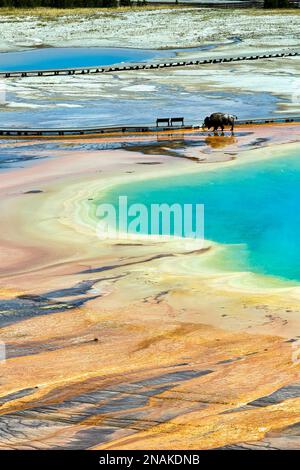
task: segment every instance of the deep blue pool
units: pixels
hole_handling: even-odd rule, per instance
[[[288,280],[300,282],[300,214],[299,210],[300,200],[300,146],[291,151],[282,151],[282,156],[253,163],[247,163],[226,168],[186,175],[180,175],[176,177],[145,181],[141,183],[120,186],[109,193],[105,202],[113,203],[117,208],[117,198],[121,195],[128,196],[128,204],[143,203],[149,208],[152,203],[160,204],[165,203],[171,205],[175,203],[182,205],[192,203],[204,204],[205,218],[205,238],[228,246],[226,259],[222,259],[222,267],[228,270],[247,271],[274,276]]]
[[[125,62],[141,62],[153,59],[158,59],[163,56],[167,56],[174,55],[174,52],[124,48],[101,48],[97,47],[69,48],[64,47],[60,48],[42,48],[25,51],[17,52],[0,53],[0,71],[7,71],[45,69],[55,69],[75,67],[86,67],[110,65]]]

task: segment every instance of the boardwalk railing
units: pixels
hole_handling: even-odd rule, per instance
[[[117,72],[144,70],[165,68],[172,67],[181,67],[231,62],[248,61],[289,57],[300,56],[300,50],[286,50],[275,52],[276,51],[252,55],[239,55],[231,57],[216,57],[193,60],[185,60],[151,63],[139,63],[124,65],[93,67],[64,68],[60,69],[50,69],[23,71],[0,71],[0,78],[29,77],[47,76],[76,75],[93,74]]]
[[[4,128],[0,129],[0,138],[11,137],[21,138],[25,137],[56,137],[89,136],[94,135],[99,136],[107,134],[130,134],[152,132],[152,133],[164,131],[172,132],[173,131],[184,130],[188,131],[201,129],[202,123],[197,123],[199,124],[180,126],[158,126],[144,125],[138,126],[134,125],[114,126],[83,128],[68,128],[64,129],[60,128],[44,128],[28,129],[24,128],[8,129]],[[236,125],[258,125],[274,123],[300,123],[300,114],[299,116],[287,117],[278,117],[250,119],[241,119],[236,121]]]

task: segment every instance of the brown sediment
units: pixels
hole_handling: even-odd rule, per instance
[[[0,189],[3,226],[0,236],[0,247],[2,258],[0,285],[0,339],[6,345],[7,360],[0,363],[2,380],[0,392],[1,449],[51,449],[55,448],[116,449],[206,449],[233,446],[240,448],[300,447],[296,424],[300,421],[299,368],[297,349],[299,338],[299,288],[275,288],[248,286],[239,280],[253,275],[246,273],[214,273],[191,269],[199,260],[218,255],[218,246],[210,242],[200,248],[193,244],[184,247],[181,241],[125,240],[99,241],[92,228],[81,222],[79,200],[94,197],[93,191],[111,184],[185,172],[206,171],[206,163],[196,166],[194,160],[175,158],[166,152],[162,155],[123,150],[82,152],[57,148],[50,160],[36,161],[31,167],[11,170],[10,177],[2,180]],[[289,124],[276,133],[277,126],[251,128],[251,134],[239,136],[227,147],[229,154],[209,142],[196,149],[199,157],[215,167],[240,164],[252,155],[248,150],[251,143],[262,137],[276,158],[276,144],[300,140],[300,127]],[[186,146],[182,154],[194,156],[195,148]],[[264,150],[255,148],[254,159],[262,158]],[[22,194],[37,188],[43,192]],[[138,164],[160,162],[161,166]]]

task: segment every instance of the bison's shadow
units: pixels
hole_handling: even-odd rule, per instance
[[[213,148],[222,148],[237,143],[237,139],[234,134],[233,132],[229,135],[225,135],[223,131],[221,134],[216,133],[210,134],[205,138],[205,143],[209,146]]]

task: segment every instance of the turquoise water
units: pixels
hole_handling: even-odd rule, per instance
[[[289,280],[300,281],[300,148],[277,158],[219,169],[206,172],[161,179],[134,184],[120,186],[108,195],[105,202],[117,203],[118,195],[128,195],[128,203],[144,203],[149,209],[151,203],[196,203],[205,205],[205,238],[224,244],[230,245],[225,262],[227,269],[246,271],[275,276]]]
[[[10,71],[23,70],[25,71],[39,69],[54,69],[78,67],[88,67],[117,64],[124,62],[140,62],[166,55],[166,52],[161,51],[123,48],[96,48],[98,47],[82,48],[43,48],[25,51],[17,52],[0,53],[0,71]]]

